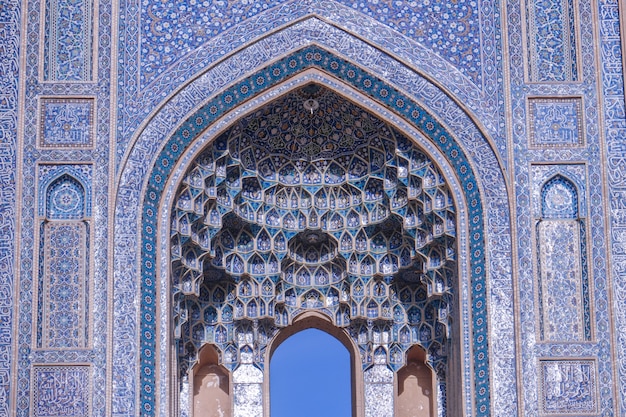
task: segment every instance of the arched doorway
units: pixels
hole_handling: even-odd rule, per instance
[[[493,364],[507,362],[515,350],[512,334],[512,309],[507,296],[513,287],[510,278],[487,266],[495,260],[501,264],[510,266],[506,252],[491,239],[497,234],[499,242],[509,243],[511,237],[506,228],[510,223],[508,204],[493,197],[506,193],[506,182],[492,145],[472,119],[471,112],[416,72],[409,70],[410,78],[426,83],[427,89],[398,91],[390,83],[386,72],[367,72],[367,56],[354,55],[351,63],[317,45],[288,49],[287,56],[281,55],[256,67],[255,73],[233,84],[221,84],[219,96],[189,97],[191,101],[169,101],[166,107],[155,111],[155,116],[137,136],[120,171],[115,217],[116,235],[123,244],[116,245],[114,290],[118,301],[114,304],[113,354],[116,359],[111,368],[117,407],[123,404],[140,408],[145,416],[177,414],[178,400],[169,396],[177,391],[177,382],[169,378],[176,374],[174,358],[178,351],[169,352],[172,343],[169,296],[169,209],[184,168],[189,165],[194,156],[227,125],[244,113],[305,82],[320,81],[390,120],[417,141],[444,167],[444,175],[451,185],[458,208],[459,282],[462,287],[458,309],[458,333],[451,338],[461,342],[449,359],[459,358],[454,368],[464,371],[450,381],[462,395],[449,400],[458,401],[454,415],[490,415],[491,406],[500,409],[510,403],[511,393],[515,392],[513,368]],[[512,390],[494,393],[489,389],[493,377],[510,385]],[[488,336],[495,328],[500,336],[498,349],[489,350]],[[188,85],[192,90],[202,86],[205,80],[202,76]],[[488,280],[497,280],[498,289],[488,291]],[[246,96],[236,92],[246,86],[251,89]],[[497,233],[485,226],[486,222],[498,226]],[[452,409],[454,401],[447,401],[448,409]],[[127,268],[138,260],[137,268]],[[176,118],[169,113],[175,107]]]
[[[354,367],[355,354],[346,334],[341,335],[339,329],[332,329],[329,321],[311,314],[305,319],[300,318],[296,323],[283,331],[273,342],[270,350],[269,389],[269,415],[273,417],[289,417],[298,409],[298,415],[307,416],[327,415],[338,417],[350,417],[355,415],[355,406]],[[319,328],[325,328],[341,338],[341,340],[330,333]]]
[[[234,406],[258,413],[262,411],[262,371],[266,365],[264,358],[268,343],[281,328],[289,327],[300,313],[314,311],[326,315],[334,326],[344,330],[353,340],[364,377],[366,414],[394,415],[394,373],[405,364],[406,352],[417,343],[428,352],[427,361],[437,371],[436,392],[439,403],[446,404],[446,378],[452,371],[448,368],[451,313],[457,284],[456,216],[454,199],[439,166],[409,138],[388,123],[349,100],[316,83],[308,83],[246,115],[212,141],[190,164],[177,192],[171,222],[171,241],[174,336],[177,346],[177,373],[181,382],[198,360],[198,353],[207,342],[215,345],[220,355],[220,363],[233,373],[233,393],[246,389],[247,404],[235,399]],[[254,382],[240,376],[254,374]]]

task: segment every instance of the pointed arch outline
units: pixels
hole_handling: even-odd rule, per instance
[[[49,208],[47,199],[50,188],[54,183],[63,177],[66,176],[77,183],[82,187],[83,195],[83,204],[82,211],[84,217],[91,217],[91,194],[88,186],[91,181],[81,172],[68,166],[58,165],[59,169],[55,170],[52,174],[41,178],[38,185],[39,204],[38,205],[39,210],[38,214],[40,217],[47,216],[47,212]]]
[[[483,415],[489,415],[489,357],[487,341],[487,323],[484,246],[483,235],[483,216],[481,199],[472,168],[462,149],[445,127],[428,112],[401,92],[346,61],[333,56],[330,52],[316,46],[311,46],[303,49],[276,62],[264,69],[232,86],[220,95],[202,106],[182,124],[170,138],[158,157],[147,186],[143,220],[145,231],[151,230],[153,234],[157,230],[162,192],[175,164],[180,164],[179,158],[191,141],[201,136],[207,127],[222,114],[237,107],[236,102],[245,103],[253,96],[249,91],[255,83],[264,91],[274,85],[286,82],[298,73],[312,68],[326,73],[353,88],[375,102],[386,102],[387,106],[416,126],[417,130],[433,144],[457,171],[456,176],[464,193],[465,204],[474,234],[469,238],[470,266],[470,280],[473,288],[471,314],[475,318],[472,327],[473,337],[467,349],[473,349],[471,360],[474,368],[473,385],[475,408]],[[157,262],[154,252],[148,249],[152,247],[152,236],[145,235],[143,241],[150,243],[142,245],[143,253],[141,258],[144,262],[142,276],[151,275]],[[154,384],[147,374],[142,378],[152,384],[142,395],[143,405],[152,408]],[[144,353],[154,348],[154,341],[143,337],[141,341],[142,362],[149,363],[151,358]],[[140,317],[157,317],[157,312],[153,303],[143,302]],[[142,300],[156,299],[154,285],[147,285],[145,278],[142,287]],[[142,320],[142,334],[153,332],[154,326],[147,320]]]
[[[358,363],[359,353],[359,349],[352,338],[342,329],[335,326],[330,318],[320,311],[310,310],[302,313],[295,317],[290,325],[277,332],[268,344],[265,354],[265,363],[269,364],[272,357],[277,348],[294,335],[302,331],[310,329],[316,329],[324,332],[328,335],[334,338],[345,347],[349,354],[350,358],[350,375],[352,382],[351,398],[352,404],[352,416],[358,416],[363,415],[364,403],[363,398],[364,394],[363,377],[363,369]],[[270,386],[270,367],[266,366],[264,372],[264,392],[267,393],[265,398],[269,398]],[[265,416],[269,416],[270,406],[270,402],[265,400],[263,407]]]
[[[483,226],[486,216],[483,210],[481,191],[474,172],[481,172],[483,188],[492,180],[506,189],[506,184],[493,149],[483,137],[480,147],[471,141],[479,139],[471,134],[465,138],[462,146],[443,124],[431,115],[435,114],[413,98],[353,64],[313,44],[274,62],[227,89],[220,95],[195,107],[195,113],[179,126],[163,149],[160,144],[148,150],[158,156],[143,190],[130,190],[137,167],[126,166],[120,177],[120,188],[117,204],[118,212],[128,198],[124,193],[130,193],[132,198],[145,197],[140,219],[136,220],[141,229],[141,311],[139,317],[141,322],[139,366],[135,373],[142,381],[136,396],[145,415],[154,415],[156,396],[156,359],[152,353],[156,345],[156,304],[166,301],[155,292],[157,262],[156,251],[158,226],[164,187],[171,173],[180,171],[179,158],[191,140],[198,137],[213,123],[224,128],[220,117],[237,109],[257,95],[237,91],[242,85],[253,86],[256,76],[266,75],[271,82],[260,88],[271,96],[271,89],[295,74],[314,67],[360,93],[383,111],[383,116],[403,120],[408,127],[415,126],[445,156],[461,186],[467,205],[467,220],[469,252],[465,252],[471,265],[471,311],[463,320],[473,319],[471,339],[472,352],[465,352],[465,366],[463,373],[473,384],[472,388],[463,390],[472,400],[464,405],[470,414],[489,415],[490,403],[489,357],[487,317],[487,270],[485,246],[487,240]],[[316,59],[317,54],[332,57],[324,63],[329,65],[331,61],[340,63],[340,67],[352,67],[362,77],[352,81]],[[279,66],[294,57],[308,61],[294,67],[291,75],[281,74]],[[386,86],[385,90],[368,88],[356,83],[364,77],[375,81],[376,86]],[[118,216],[115,227],[134,223],[133,217]],[[123,276],[134,275],[132,271],[121,271],[116,270],[116,283]],[[514,368],[499,375],[514,380]],[[127,298],[133,294],[132,287],[120,288]],[[510,357],[515,354],[512,346],[504,354]],[[471,143],[470,158],[466,156],[465,147]],[[489,209],[493,212],[496,208],[492,197]],[[271,80],[271,73],[278,69],[278,76]],[[159,352],[161,363],[167,356]],[[504,225],[508,220],[509,213],[505,212]],[[115,312],[118,316],[123,308],[116,308]]]

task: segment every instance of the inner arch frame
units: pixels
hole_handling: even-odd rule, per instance
[[[351,337],[347,334],[345,330],[335,326],[330,319],[324,313],[317,311],[311,310],[302,313],[294,318],[293,323],[289,326],[278,331],[269,343],[266,352],[264,375],[264,401],[263,406],[264,416],[270,416],[270,391],[271,373],[269,364],[274,353],[278,347],[292,336],[302,331],[310,329],[316,329],[324,332],[335,339],[342,344],[349,354],[350,359],[351,397],[351,403],[352,416],[355,417],[364,415],[364,403],[363,398],[364,394],[363,379],[363,369],[358,363],[359,356],[358,352],[358,348]]]
[[[331,87],[340,85],[359,92],[361,101],[358,105],[369,110],[373,107],[386,119],[404,120],[406,127],[402,128],[394,121],[390,122],[414,139],[415,133],[407,133],[407,129],[419,132],[431,144],[430,148],[421,142],[415,142],[429,154],[439,154],[434,157],[450,183],[458,210],[457,222],[468,222],[456,230],[464,230],[467,226],[473,234],[466,239],[470,247],[471,281],[471,312],[465,320],[469,320],[471,316],[479,316],[480,321],[474,320],[472,340],[464,345],[473,353],[468,359],[474,362],[472,376],[469,364],[465,364],[463,374],[473,380],[473,394],[464,388],[464,393],[473,396],[473,408],[481,415],[489,415],[489,375],[487,333],[484,237],[482,231],[483,217],[480,193],[469,161],[455,139],[435,118],[407,96],[352,64],[318,47],[312,46],[296,52],[263,69],[226,90],[221,97],[225,97],[230,92],[234,97],[237,87],[254,80],[255,75],[267,73],[294,57],[301,59],[304,64],[295,67],[292,74],[282,76],[265,85],[258,95],[230,100],[231,104],[214,117],[209,116],[210,107],[219,97],[214,98],[200,108],[179,127],[161,152],[151,173],[145,194],[142,223],[143,227],[142,256],[141,357],[143,389],[141,396],[141,407],[146,415],[154,415],[156,379],[155,357],[146,356],[147,348],[156,351],[156,339],[143,337],[150,332],[156,336],[156,304],[157,296],[155,287],[157,259],[154,248],[157,243],[157,229],[161,234],[164,230],[158,226],[160,218],[167,218],[164,201],[171,201],[171,186],[168,198],[162,198],[166,182],[172,183],[175,165],[180,172],[184,153],[189,154],[205,146],[207,142],[199,139],[206,135],[205,130],[229,124],[223,120],[229,112],[238,112],[247,105],[248,100],[261,95],[271,96],[281,84],[299,80],[300,86],[314,79],[311,68],[315,68],[319,79]],[[395,102],[381,97],[379,89],[375,92],[346,77],[339,76],[333,68],[315,59],[316,54],[325,55],[328,59],[326,63],[338,62],[340,67],[349,67],[363,77],[373,80],[376,85],[385,87]],[[207,117],[207,123],[201,127],[196,127],[198,115]],[[460,235],[458,241],[459,253],[468,254]],[[416,109],[419,115],[412,118],[408,108]],[[464,302],[459,293],[459,304]],[[185,133],[189,139],[184,142]],[[459,268],[464,268],[461,261]]]

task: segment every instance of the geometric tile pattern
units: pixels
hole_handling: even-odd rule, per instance
[[[33,392],[32,396],[33,406],[33,417],[85,417],[90,415],[91,387],[90,366],[33,366]]]
[[[574,0],[551,0],[539,1],[529,0],[526,2],[527,8],[527,25],[529,78],[531,82],[557,82],[577,81],[578,77],[575,14]]]
[[[64,174],[49,185],[47,190],[46,201],[46,218],[58,220],[62,219],[80,219],[84,217],[85,209],[85,191],[81,184],[69,175]]]
[[[160,198],[164,182],[178,157],[190,141],[214,119],[246,98],[253,96],[257,90],[262,90],[292,74],[314,65],[320,66],[345,82],[365,91],[368,95],[387,103],[414,123],[426,136],[431,136],[459,172],[460,179],[470,205],[468,215],[472,223],[471,230],[477,231],[471,235],[469,252],[471,269],[473,322],[473,350],[476,393],[474,399],[479,415],[489,415],[489,391],[487,383],[489,372],[486,332],[487,320],[485,306],[484,243],[481,237],[482,225],[482,205],[477,194],[476,181],[465,156],[453,137],[435,120],[398,91],[347,62],[337,58],[320,48],[308,47],[290,57],[286,57],[225,91],[219,96],[205,104],[176,131],[160,155],[150,177],[143,210],[142,275],[142,330],[141,335],[154,334],[155,301],[155,235],[157,216],[156,205]],[[154,359],[151,354],[155,349],[155,339],[146,336],[141,339],[141,356],[143,389],[141,395],[141,407],[145,410],[153,410],[154,405]]]
[[[50,219],[81,219],[85,217],[91,217],[92,211],[92,188],[93,164],[40,164],[38,170],[38,215]]]
[[[84,98],[42,98],[40,102],[40,118],[39,147],[46,148],[65,147],[74,148],[91,147],[93,144],[93,125],[94,99]]]
[[[596,362],[592,360],[540,360],[540,368],[541,414],[546,415],[592,415],[597,413]]]
[[[45,0],[45,30],[43,50],[43,77],[44,81],[90,81],[92,77],[92,49],[93,37],[92,28],[93,2],[89,0]]]
[[[569,179],[557,173],[544,183],[540,190],[533,193],[541,196],[541,217],[536,226],[536,239],[538,282],[538,301],[540,337],[542,341],[567,342],[591,340],[591,314],[590,310],[585,228],[585,220],[579,217],[579,194],[575,185]],[[541,178],[536,169],[534,181]],[[573,165],[571,172],[581,171]]]
[[[42,324],[42,347],[47,349],[68,348],[85,348],[87,344],[86,334],[87,330],[88,311],[87,297],[88,279],[86,275],[88,258],[86,241],[87,237],[86,226],[83,222],[74,221],[70,222],[55,222],[45,223],[43,240],[44,252],[43,285],[40,290]]]
[[[611,237],[610,246],[611,263],[607,268],[610,272],[613,295],[613,316],[614,324],[610,330],[614,335],[616,358],[611,357],[612,363],[618,370],[618,380],[614,382],[617,389],[614,400],[617,404],[614,411],[618,415],[626,415],[626,339],[624,331],[626,327],[626,294],[623,290],[626,286],[626,204],[626,175],[626,148],[624,140],[626,136],[626,123],[623,109],[625,105],[624,88],[624,47],[621,27],[624,17],[621,8],[622,4],[614,0],[600,0],[598,4],[598,13],[601,23],[598,27],[601,37],[601,48],[599,48],[602,57],[601,74],[601,83],[598,87],[602,94],[601,108],[602,108],[606,155],[606,175],[608,207],[604,207],[610,219],[610,225],[607,234]]]
[[[626,227],[626,209],[623,204],[626,193],[626,182],[622,174],[626,163],[626,149],[623,145],[623,139],[626,135],[623,114],[623,77],[620,38],[618,4],[617,0],[602,0],[598,2],[581,1],[576,14],[580,14],[580,25],[584,31],[586,26],[588,32],[579,37],[584,46],[580,48],[581,58],[590,51],[593,56],[593,48],[585,48],[585,42],[590,43],[585,40],[594,38],[597,34],[594,30],[598,30],[601,37],[601,44],[597,54],[598,62],[587,60],[580,66],[582,71],[573,78],[586,82],[580,90],[570,89],[565,85],[558,85],[554,88],[542,86],[546,90],[540,91],[531,89],[533,95],[556,95],[560,94],[575,95],[584,93],[587,106],[588,114],[600,114],[606,122],[600,129],[606,138],[606,149],[599,151],[597,136],[598,127],[591,123],[591,129],[587,129],[585,140],[589,141],[590,145],[590,172],[588,188],[590,195],[590,200],[594,202],[594,208],[589,211],[589,226],[593,224],[593,228],[589,227],[589,232],[592,236],[593,250],[588,251],[594,254],[593,264],[596,271],[592,291],[596,292],[594,298],[598,304],[593,307],[599,307],[596,312],[596,316],[601,324],[610,322],[606,316],[606,309],[601,308],[601,303],[606,302],[606,295],[607,285],[614,285],[613,292],[616,298],[614,305],[615,313],[615,322],[616,346],[608,346],[604,343],[592,346],[594,355],[596,354],[601,358],[598,381],[601,386],[599,390],[602,394],[602,412],[609,414],[609,409],[616,414],[624,414],[626,410],[626,375],[624,363],[626,362],[626,338],[619,336],[621,329],[626,328],[626,303],[621,289],[624,288],[626,264],[626,258],[624,248],[624,231]],[[14,261],[15,254],[11,247],[14,241],[13,233],[15,229],[14,221],[15,217],[13,210],[15,185],[20,183],[20,177],[16,181],[15,159],[18,146],[15,141],[17,116],[15,111],[17,100],[17,76],[18,61],[13,59],[19,55],[16,51],[27,42],[32,42],[30,36],[33,32],[37,34],[42,29],[37,22],[33,23],[33,19],[39,19],[38,10],[42,8],[37,1],[27,2],[33,5],[29,8],[25,3],[22,7],[20,2],[9,2],[4,5],[0,18],[2,21],[0,38],[4,41],[2,46],[7,49],[0,51],[1,55],[8,55],[10,59],[2,61],[2,68],[8,69],[3,72],[4,77],[0,80],[2,87],[0,91],[0,134],[1,138],[0,145],[1,170],[0,175],[2,199],[0,197],[0,212],[2,216],[0,256],[2,260],[0,263],[2,283],[2,294],[8,294],[3,311],[8,312],[7,317],[20,309],[21,321],[26,329],[25,333],[31,332],[26,324],[28,319],[22,319],[31,315],[27,303],[21,303],[18,308],[11,299],[13,294],[28,294],[28,279],[29,271],[27,266],[28,258],[23,256],[19,263]],[[475,39],[501,39],[506,35],[499,26],[499,21],[507,19],[505,27],[513,40],[518,35],[517,30],[522,31],[518,27],[524,25],[524,21],[514,14],[519,5],[515,0],[505,6],[496,2],[479,2],[476,9],[487,10],[496,17],[495,24],[485,20],[481,20],[481,27],[475,31],[476,35]],[[537,409],[532,407],[540,407],[540,401],[537,401],[537,390],[533,389],[539,378],[535,370],[539,368],[534,360],[528,360],[529,352],[533,352],[537,349],[552,349],[552,346],[533,346],[522,336],[524,347],[519,366],[523,370],[519,371],[525,380],[518,382],[524,386],[524,395],[521,406],[525,407],[528,415],[537,415]],[[19,391],[17,405],[9,404],[10,395],[0,395],[0,415],[2,415],[3,407],[10,409],[16,409],[26,416],[27,411],[22,404],[29,402],[21,400],[25,397],[22,393],[28,390],[28,383],[23,379],[24,372],[29,372],[28,367],[21,365],[28,361],[20,358],[20,365],[17,376],[8,374],[10,366],[4,366],[5,360],[3,359],[2,373],[9,376],[2,380],[17,381],[20,388],[14,388]],[[598,197],[598,182],[604,180],[603,174],[598,172],[596,160],[598,154],[606,155],[606,169],[607,176],[609,183],[607,187],[611,212],[610,233],[603,237],[605,221],[602,217],[597,222],[599,213],[601,217],[604,204],[601,204],[605,201]],[[120,37],[120,50],[124,50],[132,57],[133,52],[139,57],[145,44],[134,44],[132,39],[134,28],[140,24],[130,23],[144,21],[140,18],[135,20],[128,19]],[[15,341],[7,340],[13,322],[9,316],[8,320],[3,314],[1,322],[3,327],[2,352],[1,358],[5,358],[9,361],[17,356],[11,355],[11,347]],[[529,157],[535,162],[545,159],[552,160],[563,158],[570,161],[575,160],[584,160],[587,156],[580,153],[566,153],[560,154],[550,153],[540,154],[531,152]],[[518,218],[523,218],[525,211],[524,198],[529,197],[522,184],[515,192],[518,199]],[[392,36],[389,43],[384,45],[383,49],[396,53],[395,44],[402,52],[405,47],[405,39],[400,36]],[[486,50],[490,48],[497,49],[499,41],[487,45],[479,54],[471,58],[479,65],[492,65],[486,58]],[[513,65],[512,78],[514,83],[513,94],[520,94],[515,91],[524,91],[524,88],[519,88],[518,80],[523,80],[525,74],[519,77],[514,68],[516,64],[514,47],[510,48]],[[19,32],[19,25],[13,24],[20,21],[20,7],[24,8],[22,15],[31,29],[28,38],[24,33],[20,43]],[[518,118],[524,126],[530,118],[524,117],[524,109],[520,113],[516,113],[519,109],[516,102],[518,98],[514,96],[512,104],[513,108],[506,111],[513,110],[514,124]],[[390,21],[401,20],[402,16],[385,17],[386,12],[381,12],[385,7],[381,7],[379,12],[373,11],[372,15],[378,20],[389,18],[388,26],[394,26],[395,22]],[[444,50],[437,45],[437,41],[428,37],[431,35],[423,35],[426,40],[434,45],[433,49],[439,47],[438,51],[449,55],[448,60],[455,59],[453,48],[450,47]],[[20,279],[22,288],[12,288],[18,274],[12,271],[14,265],[24,262],[22,271],[26,271]],[[25,172],[32,168],[32,160],[37,157],[37,153],[33,156],[28,149],[29,143],[25,143]],[[612,264],[608,263],[607,254],[604,249],[604,245],[595,242],[611,241],[613,245]],[[136,101],[141,102],[141,95],[138,89],[120,90],[122,95],[134,96]],[[240,33],[249,33],[245,31],[240,32],[238,25],[234,24],[225,30],[233,34],[232,40],[241,37]],[[19,352],[27,350],[29,341],[28,337],[22,337],[18,346]],[[500,85],[494,77],[487,80],[486,85],[493,90],[498,90]],[[533,320],[525,320],[530,316],[525,311],[520,321],[522,328],[527,328],[530,322],[532,327]],[[141,66],[131,59],[124,62],[129,72]],[[524,273],[520,271],[520,288],[528,288],[527,283],[532,285],[532,281],[524,279]],[[31,78],[26,77],[26,84],[29,88],[24,90],[26,95],[38,94],[32,90]],[[527,163],[522,152],[516,158],[515,163],[522,168]],[[615,364],[616,372],[612,368],[610,349],[615,351],[619,360]],[[111,6],[106,0],[101,3],[101,16],[108,17],[106,8]],[[595,103],[597,103],[596,89],[602,89],[601,109],[597,109]],[[141,9],[141,4],[129,2],[121,6],[130,9]],[[224,49],[226,53],[239,47],[223,47],[232,43],[217,44],[216,49]],[[97,181],[101,183],[106,183],[106,174],[100,169]],[[28,233],[20,236],[25,247],[32,250],[32,246],[28,247]],[[523,249],[520,253],[520,259],[515,259],[514,262],[519,261],[520,265],[525,264]],[[520,305],[524,306],[528,299],[526,295],[520,294]],[[501,73],[496,64],[496,68],[490,68],[491,73],[499,77]],[[399,24],[397,31],[412,36],[410,30],[402,29]],[[106,104],[107,92],[103,89],[99,95]],[[32,190],[26,181],[24,188],[24,195],[28,197],[28,190]],[[28,224],[30,220],[26,214],[23,218],[25,222],[24,229],[28,230]],[[106,33],[108,23],[104,20],[99,27],[106,29],[101,33]],[[25,206],[24,215],[34,208],[24,202]],[[520,233],[520,242],[524,242],[525,236],[531,236],[530,230],[528,234]],[[503,293],[502,298],[507,300],[514,296],[509,293]],[[31,60],[28,49],[22,52],[27,60]],[[368,5],[360,6],[359,10],[374,9]],[[529,253],[535,249],[532,245],[521,246],[526,247]],[[619,381],[612,381],[611,376],[618,374]],[[57,91],[48,90],[45,95],[57,94]],[[154,106],[145,106],[147,113],[153,110]],[[389,6],[391,10],[400,9],[404,6]],[[268,25],[262,29],[271,31],[275,28]],[[494,394],[492,398],[501,399],[502,394]],[[602,72],[600,79],[595,73],[600,68]],[[361,38],[371,40],[367,35],[358,34]],[[614,386],[621,392],[616,394],[612,392]],[[568,351],[577,356],[576,350],[572,348]],[[607,278],[609,270],[612,272],[611,281]],[[331,19],[335,19],[335,13],[340,14],[334,10],[328,14],[334,13]],[[4,390],[11,384],[1,384]],[[510,415],[503,413],[498,413],[494,411],[494,415]],[[104,413],[104,405],[99,410],[100,414]],[[4,331],[6,323],[9,323],[8,327],[9,331]],[[205,48],[198,48],[198,52],[203,53]],[[245,19],[249,21],[254,19],[246,15]],[[35,134],[30,135],[26,134],[26,138],[30,137],[35,138]],[[528,139],[522,134],[522,139],[525,143]],[[182,60],[177,61],[182,62],[181,67],[187,63]],[[32,180],[32,174],[25,174],[31,177],[26,180]],[[373,58],[370,62],[380,63]],[[28,301],[26,296],[21,296],[23,300]],[[496,7],[490,7],[490,3],[496,4]],[[438,35],[442,35],[436,31],[431,33]],[[520,63],[525,58],[520,55]],[[99,358],[103,357],[104,353],[99,353]],[[420,23],[419,18],[417,23],[426,25],[426,22]],[[418,9],[426,7],[419,4]],[[362,58],[364,62],[371,57]],[[603,336],[602,341],[610,339]],[[588,28],[593,26],[594,33]],[[596,129],[595,137],[591,132]],[[44,29],[45,33],[49,31],[48,27]],[[247,37],[244,43],[253,37]],[[186,80],[190,77],[184,77],[180,80]],[[29,124],[28,115],[25,124]],[[101,42],[106,42],[106,35]],[[522,177],[525,169],[521,168]],[[573,6],[568,10],[576,10]],[[191,32],[198,28],[190,28]],[[564,94],[562,89],[564,86],[566,90]],[[119,117],[120,122],[125,115]],[[590,10],[592,5],[596,10]],[[597,16],[597,19],[592,19],[592,16]],[[533,333],[529,338],[535,338]],[[66,90],[63,94],[71,93]],[[416,36],[423,36],[416,32]],[[526,101],[525,97],[519,101]],[[525,310],[532,311],[532,307]],[[129,384],[127,390],[132,389]],[[581,202],[584,196],[580,195]],[[443,48],[447,47],[442,42]],[[523,69],[523,64],[518,66]],[[139,79],[138,74],[134,79]],[[36,86],[34,91],[39,91]],[[498,370],[498,365],[493,368]],[[320,36],[326,36],[325,32]],[[381,71],[387,71],[386,67]],[[86,94],[83,90],[80,94]],[[49,158],[51,154],[45,154]],[[529,261],[526,265],[532,265]],[[495,388],[497,382],[493,382]],[[578,135],[579,141],[582,136]],[[568,347],[562,348],[567,351]],[[582,72],[586,73],[584,78]],[[323,12],[322,16],[327,17]],[[42,15],[42,22],[45,20]],[[131,137],[131,134],[124,137]],[[587,349],[586,346],[580,349]],[[106,111],[103,107],[101,111]],[[584,230],[580,233],[584,235]],[[601,327],[597,330],[601,332]],[[563,347],[553,347],[559,349]],[[96,384],[102,386],[106,384]],[[610,401],[615,398],[615,402]],[[334,23],[341,20],[337,19]],[[544,6],[545,10],[549,8]],[[414,12],[415,8],[410,10]],[[366,28],[367,24],[362,26]],[[597,406],[600,407],[600,401]],[[570,22],[574,21],[573,17]],[[524,131],[523,127],[520,132]],[[225,9],[225,7],[217,10]],[[106,154],[106,150],[102,154]],[[102,189],[107,187],[99,187]],[[606,337],[606,329],[604,334]],[[575,348],[579,348],[578,344]],[[8,350],[9,354],[5,354]],[[27,357],[23,355],[19,357]]]
[[[539,293],[540,327],[542,340],[551,341],[579,341],[591,339],[591,332],[585,228],[584,219],[578,220],[578,193],[573,183],[560,175],[556,175],[544,185],[542,191],[542,219],[538,225],[538,267],[540,276]]]
[[[185,347],[179,360],[184,375],[202,344],[211,341],[236,362],[223,363],[231,369],[237,366],[236,334],[250,331],[240,321],[259,320],[270,321],[276,329],[287,326],[302,310],[319,310],[330,316],[336,326],[349,329],[361,353],[364,368],[371,366],[375,350],[394,371],[403,366],[406,350],[416,343],[427,349],[430,366],[444,374],[448,336],[449,307],[456,285],[455,215],[451,196],[441,174],[432,161],[397,130],[333,92],[316,84],[308,84],[245,117],[224,133],[192,163],[178,193],[172,220],[173,287],[175,304],[175,333]],[[263,358],[264,342],[254,342],[255,356]],[[262,338],[272,339],[272,331]]]
[[[579,98],[528,98],[528,104],[529,108],[530,130],[529,134],[531,147],[556,147],[579,146],[584,145],[582,109],[582,100]]]
[[[580,341],[585,339],[582,296],[580,227],[577,220],[543,220],[538,225],[538,251],[540,274],[539,297],[540,320],[542,340],[547,341]]]

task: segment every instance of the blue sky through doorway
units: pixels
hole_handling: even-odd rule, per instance
[[[306,329],[291,336],[276,349],[270,362],[270,397],[271,417],[351,417],[352,413],[351,395],[350,356],[348,350],[334,337],[317,329]]]

